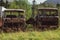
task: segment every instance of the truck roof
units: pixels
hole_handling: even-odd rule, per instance
[[[5,9],[4,12],[25,12],[25,10],[21,9]]]
[[[38,8],[38,10],[58,10],[58,8]]]

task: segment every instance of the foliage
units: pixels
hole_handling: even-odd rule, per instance
[[[22,32],[10,33],[1,33],[0,36],[0,40],[60,40],[60,29],[56,29],[58,30],[52,30],[46,31],[40,32],[42,31],[38,32],[37,31],[31,32]]]
[[[43,3],[39,4],[39,7],[44,7],[45,8],[47,7],[50,8],[48,7],[52,8],[56,8],[56,4],[48,3]]]
[[[7,2],[4,2],[4,0],[2,0],[0,2],[0,6],[4,6],[5,8],[9,7],[9,2],[6,0],[5,0]]]
[[[14,9],[12,8],[19,9],[23,9],[27,12],[25,12],[26,16],[26,19],[29,19],[31,16],[32,12],[31,7],[33,5],[29,5],[31,4],[27,1],[29,0],[13,0],[15,1],[11,2],[7,8],[9,8]],[[35,6],[36,10],[37,8],[45,7],[43,8],[50,7],[54,8],[59,7],[59,4],[57,4],[57,6],[53,4],[49,3],[51,4],[47,3],[43,3],[39,4],[36,4],[36,8]],[[37,11],[36,13],[37,10],[35,12],[36,15]]]
[[[14,9],[12,8],[19,9],[24,9],[26,12],[25,11],[26,17],[27,20],[31,15],[31,6],[28,2],[28,0],[16,0],[12,2],[11,1],[9,8],[10,8]]]

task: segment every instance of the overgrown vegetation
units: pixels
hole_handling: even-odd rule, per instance
[[[0,40],[60,40],[60,28],[56,30],[52,30],[40,32],[35,31],[33,32],[23,32],[11,33],[0,33]],[[14,9],[12,8],[18,9],[22,9],[26,10],[26,19],[28,19],[31,15],[32,11],[31,10],[31,6],[28,2],[28,0],[20,0],[16,1],[16,0],[12,2],[11,2],[7,8],[9,8]],[[49,5],[45,4],[38,4],[40,5],[36,5],[36,7],[41,7],[39,8],[43,7],[56,7],[50,4]],[[59,4],[57,4],[58,9],[59,8]],[[30,24],[29,27],[31,26]],[[51,5],[52,6],[50,6],[50,5]]]
[[[27,1],[29,0],[13,0],[15,1],[11,2],[8,8],[13,9],[24,9],[25,10],[26,18],[27,20],[31,15],[31,6],[29,2]]]
[[[28,0],[14,0],[13,2],[8,2],[7,0],[5,3],[2,1],[3,4],[4,4],[5,7],[7,8],[11,8],[11,9],[23,9],[26,11],[25,13],[26,14],[26,19],[29,19],[31,17],[31,14],[32,14],[32,5],[28,2]],[[57,3],[57,4],[54,5],[54,4],[51,4],[51,3],[46,3],[44,2],[44,3],[36,4],[36,9],[39,8],[43,7],[46,8],[46,7],[52,7],[52,8],[56,8],[57,7],[57,8],[60,8],[60,4]],[[0,4],[0,5],[2,5]],[[1,2],[0,2],[1,3]],[[37,10],[36,11],[37,11]]]
[[[60,29],[56,29],[58,30],[54,30],[50,31],[52,30],[40,32],[35,31],[33,32],[23,32],[11,33],[1,33],[0,36],[0,40],[60,40]]]

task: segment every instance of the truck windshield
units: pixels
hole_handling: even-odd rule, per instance
[[[43,15],[48,16],[58,16],[58,11],[53,10],[55,11],[51,10],[39,10],[38,13],[39,14],[43,16]]]
[[[17,18],[18,17],[23,18],[24,14],[23,16],[23,13],[17,12],[5,12],[4,15],[4,17],[13,18]]]

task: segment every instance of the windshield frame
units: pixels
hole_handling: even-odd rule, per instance
[[[52,9],[48,10],[44,9],[40,9],[39,8],[38,13],[40,16],[58,16],[58,10],[50,10]],[[56,12],[55,13],[52,15],[52,12]],[[47,12],[49,12],[49,15],[47,15]],[[39,14],[39,12],[40,12],[40,13]]]

